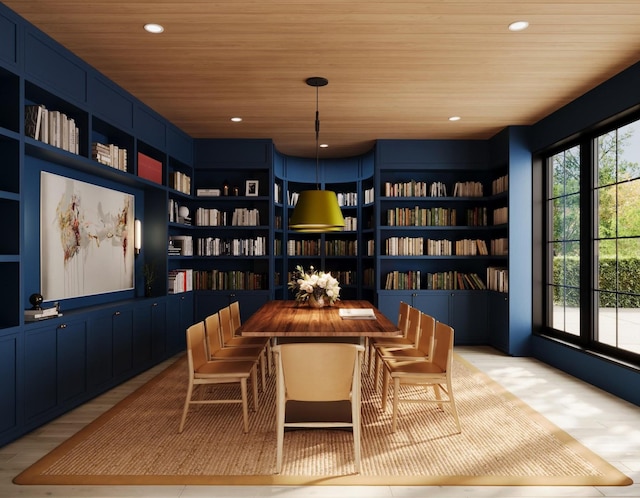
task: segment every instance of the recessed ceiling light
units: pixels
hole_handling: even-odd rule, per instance
[[[164,31],[164,27],[162,25],[153,23],[149,23],[144,25],[144,29],[148,32],[150,33],[157,34],[161,33]]]
[[[509,26],[509,30],[512,31],[521,31],[527,28],[528,28],[529,24],[527,21],[518,21],[511,23]]]
[[[322,144],[320,144],[319,147],[322,148],[328,148],[329,146],[328,144],[324,143]]]
[[[241,122],[242,120],[242,118],[240,117],[233,117],[229,119],[233,122]]]
[[[457,121],[461,119],[461,117],[459,116],[452,116],[448,118],[450,122],[451,121]]]

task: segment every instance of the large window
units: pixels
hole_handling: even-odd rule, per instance
[[[596,257],[596,278],[594,285],[597,318],[594,336],[595,341],[617,348],[640,353],[640,120],[597,137],[596,175],[594,189],[594,200],[597,230],[594,239],[594,253]]]
[[[573,145],[547,157],[546,217],[547,221],[546,294],[546,325],[550,333],[594,350],[636,363],[640,362],[640,121],[634,121],[582,139]]]
[[[580,335],[580,188],[580,146],[575,146],[551,157],[549,162],[551,181],[548,203],[548,211],[551,215],[551,231],[549,235],[547,253],[551,264],[548,282],[548,291],[552,304],[548,318],[550,327],[575,335]]]

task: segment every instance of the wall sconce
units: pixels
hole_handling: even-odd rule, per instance
[[[141,221],[137,218],[134,222],[134,245],[135,253],[137,256],[140,252],[142,245],[142,228]]]

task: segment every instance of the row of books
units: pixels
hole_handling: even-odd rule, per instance
[[[304,256],[320,256],[320,239],[316,240],[287,240],[287,255]]]
[[[506,207],[501,207],[503,208],[498,208],[494,209],[493,214],[493,221],[494,225],[505,224],[508,222],[508,208]]]
[[[357,240],[325,240],[325,256],[357,256],[358,252],[357,244]]]
[[[421,289],[421,272],[418,270],[403,272],[397,271],[389,272],[386,277],[384,289],[389,290],[416,290]]]
[[[355,217],[350,217],[346,216],[348,217],[344,217],[345,221],[345,226],[344,231],[357,231],[357,218]]]
[[[193,269],[177,269],[169,271],[168,276],[168,294],[174,294],[193,290]]]
[[[191,217],[184,217],[179,215],[180,205],[175,199],[169,198],[168,203],[168,221],[175,223],[191,224]]]
[[[60,111],[47,109],[44,105],[27,105],[25,108],[25,135],[35,139],[75,154],[79,154],[79,130],[73,118]]]
[[[410,181],[396,182],[385,182],[384,187],[384,196],[389,197],[442,197],[447,196],[447,186],[442,182],[434,182],[430,184],[428,182],[415,180],[408,180]]]
[[[364,203],[366,204],[370,204],[374,202],[374,194],[375,190],[374,187],[369,187],[371,188],[364,189],[363,193],[364,195]]]
[[[195,225],[200,226],[260,226],[260,211],[256,208],[235,208],[230,217],[228,212],[214,208],[207,208],[201,207],[196,209],[195,220]]]
[[[193,272],[193,285],[195,289],[200,290],[262,290],[268,288],[268,275],[264,273],[258,273],[247,271],[223,271],[214,269],[212,270],[197,270]]]
[[[169,174],[168,180],[169,182],[169,187],[173,188],[173,189],[188,195],[191,193],[191,177],[182,172],[174,171]]]
[[[447,271],[449,272],[428,273],[426,277],[426,288],[429,290],[486,290],[486,285],[485,284],[476,273],[465,273],[454,271]]]
[[[193,256],[193,240],[192,236],[180,235],[179,235],[169,237],[168,254],[170,256]]]
[[[356,192],[349,192],[345,193],[339,192],[335,192],[338,200],[338,205],[342,207],[343,206],[358,206],[358,196]]]
[[[491,290],[508,293],[508,287],[508,269],[500,267],[487,267],[487,287]]]
[[[109,166],[122,171],[127,171],[127,149],[121,148],[114,144],[103,144],[99,142],[92,142],[92,159],[93,159],[101,164]]]
[[[411,208],[405,208],[397,207],[393,209],[388,209],[386,213],[387,222],[387,226],[456,226],[457,222],[457,214],[455,209],[439,207],[433,208],[423,208],[416,206]]]
[[[508,191],[508,174],[500,177],[492,181],[492,194],[496,195],[500,193]]]
[[[465,182],[457,182],[454,184],[453,195],[455,197],[483,197],[483,186],[481,182],[475,181],[467,181]]]
[[[452,255],[452,241],[444,239],[442,240],[426,239],[423,237],[391,237],[385,240],[385,255],[398,256],[412,256],[433,255]]]
[[[215,237],[198,238],[196,242],[196,247],[197,255],[202,256],[267,256],[266,237],[260,235],[259,237],[242,239],[238,238],[226,239]]]
[[[501,238],[495,239],[490,241],[490,246],[492,256],[493,255],[501,256],[508,255],[508,238]]]
[[[483,239],[461,239],[454,242],[448,239],[426,239],[423,237],[391,237],[385,240],[385,255],[398,256],[419,256],[423,255],[436,256],[444,256],[457,255],[464,256],[489,255],[487,244]],[[500,243],[496,243],[497,248]]]

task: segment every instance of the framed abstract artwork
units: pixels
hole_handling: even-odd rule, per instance
[[[40,230],[41,293],[47,301],[134,289],[134,196],[123,192],[91,184],[70,178],[42,171],[41,175]]]

